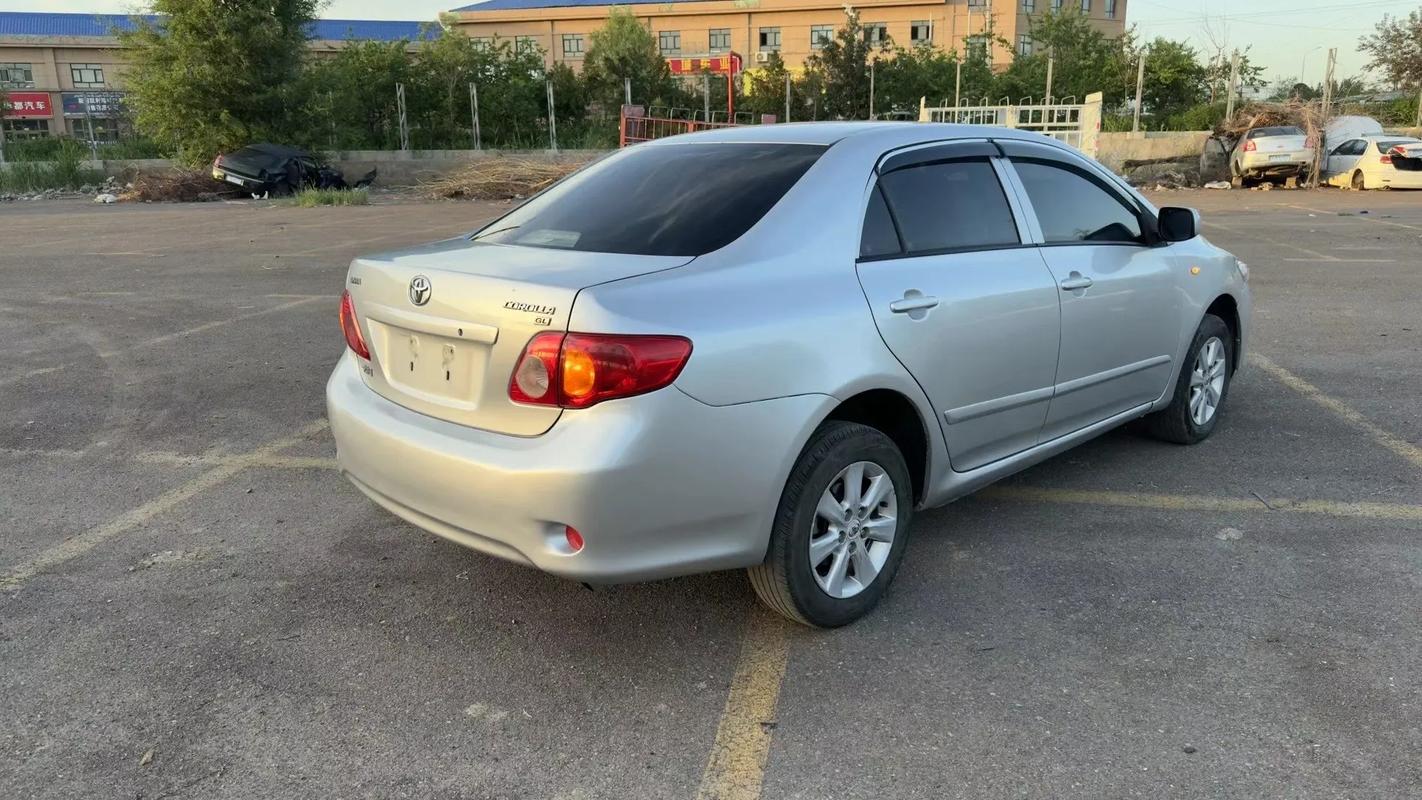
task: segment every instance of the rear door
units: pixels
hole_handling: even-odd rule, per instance
[[[1026,240],[1011,199],[1002,187],[996,148],[983,142],[939,145],[895,155],[881,164],[881,175],[869,196],[857,272],[884,341],[920,384],[938,412],[954,470],[967,471],[1034,446],[1048,410],[1057,357],[1059,328],[1058,293],[1052,275]]]
[[[1042,243],[1040,251],[1054,277],[1061,304],[1061,344],[1053,396],[1041,439],[1046,442],[1156,399],[1163,393],[1171,375],[1183,305],[1173,270],[1189,268],[1173,262],[1167,248],[1152,247],[1146,231],[1152,226],[1142,208],[1085,160],[1058,148],[1041,145],[1003,142],[1012,164],[1012,175],[1028,206]]]
[[[1329,154],[1326,167],[1328,176],[1345,175],[1349,174],[1357,164],[1367,146],[1367,141],[1362,139],[1351,139],[1337,146]]]

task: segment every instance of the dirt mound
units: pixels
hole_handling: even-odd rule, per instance
[[[210,171],[205,169],[193,170],[174,169],[166,172],[136,174],[118,198],[122,201],[153,202],[199,202],[248,196],[239,189],[212,178]]]
[[[552,161],[518,158],[505,158],[499,157],[476,161],[445,177],[422,184],[421,193],[433,198],[495,200],[519,199],[538,192],[586,164],[585,160]]]

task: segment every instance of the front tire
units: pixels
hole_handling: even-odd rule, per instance
[[[821,426],[811,437],[791,472],[780,500],[765,561],[747,570],[753,587],[764,604],[791,620],[815,627],[830,628],[843,626],[865,615],[879,602],[893,578],[906,549],[914,502],[911,480],[905,460],[894,442],[877,429],[855,423],[832,421]]]
[[[1192,340],[1170,404],[1167,408],[1146,417],[1149,432],[1158,439],[1181,444],[1195,444],[1209,437],[1215,429],[1223,403],[1227,395],[1234,364],[1233,337],[1223,319],[1208,313],[1202,320]]]

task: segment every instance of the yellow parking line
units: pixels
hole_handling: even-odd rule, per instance
[[[1285,512],[1355,518],[1407,521],[1422,521],[1422,505],[1316,500],[1301,500],[1286,498],[1237,498],[1190,495],[1061,489],[1013,485],[1007,486],[1000,485],[987,488],[978,494],[984,498],[1010,501],[1091,505],[1121,508],[1136,508],[1149,510],[1245,513],[1268,512]]]
[[[15,590],[37,575],[84,554],[108,540],[137,528],[194,496],[226,481],[244,469],[273,456],[324,429],[327,423],[324,419],[307,425],[291,436],[269,443],[246,454],[234,456],[176,488],[107,522],[67,539],[0,575],[0,590]]]
[[[751,612],[736,670],[697,795],[697,800],[756,800],[760,797],[765,767],[771,742],[777,703],[786,667],[789,646],[787,622],[767,610],[758,607]]]
[[[1306,397],[1310,400],[1363,430],[1380,445],[1405,459],[1415,466],[1422,469],[1422,448],[1378,426],[1349,405],[1324,393],[1312,384],[1263,356],[1256,353],[1250,353],[1250,361],[1273,377]]]

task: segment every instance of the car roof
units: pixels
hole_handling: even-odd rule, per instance
[[[932,142],[956,139],[1027,139],[1036,141],[1045,138],[1037,134],[1002,127],[935,123],[903,122],[809,122],[748,125],[713,129],[654,140],[648,144],[668,146],[695,143],[769,143],[829,145],[848,139],[872,145],[877,139],[886,147],[900,147],[919,142]]]

